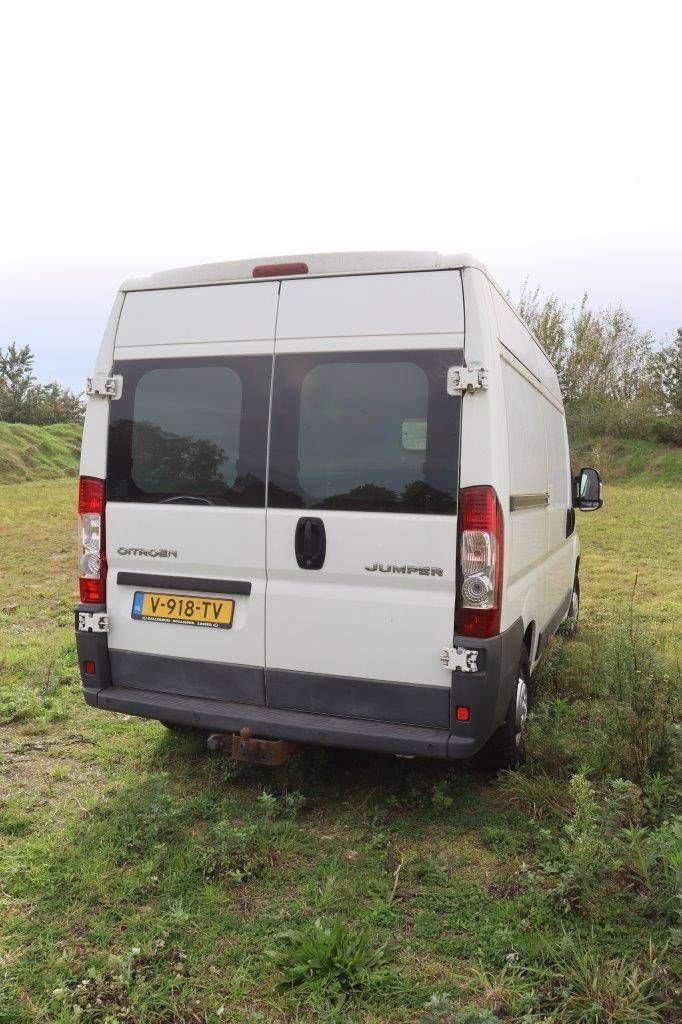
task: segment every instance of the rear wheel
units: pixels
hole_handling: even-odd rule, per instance
[[[528,687],[530,674],[528,654],[524,646],[521,652],[516,678],[516,684],[512,693],[505,721],[495,732],[484,749],[485,761],[496,771],[513,769],[525,762],[526,756],[525,731],[528,713]]]

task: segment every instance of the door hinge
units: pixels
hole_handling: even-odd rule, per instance
[[[452,671],[473,672],[478,671],[478,650],[468,649],[459,647],[455,648],[444,648],[441,653],[441,662],[443,666]]]
[[[488,371],[481,364],[472,363],[468,366],[450,366],[447,371],[447,395],[454,395],[465,392],[470,393],[482,389],[487,389],[488,383]]]
[[[102,633],[107,633],[109,630],[109,618],[108,614],[101,612],[87,612],[77,611],[77,630],[81,632]]]
[[[86,394],[89,398],[94,396],[108,398],[115,400],[121,398],[123,381],[122,375],[112,375],[98,374],[86,379]]]

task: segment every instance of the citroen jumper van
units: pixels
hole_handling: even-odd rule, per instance
[[[88,390],[80,475],[80,603],[76,612],[76,639],[85,699],[92,706],[229,735],[247,729],[256,737],[451,759],[469,757],[485,746],[495,766],[513,766],[522,756],[529,678],[548,640],[564,620],[574,629],[578,618],[580,549],[573,511],[601,506],[601,486],[597,471],[586,469],[572,481],[562,396],[552,363],[483,266],[468,255],[446,256],[430,253],[348,253],[225,263],[174,270],[123,283],[113,308]]]

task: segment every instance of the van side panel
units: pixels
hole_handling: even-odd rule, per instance
[[[538,627],[545,622],[547,601],[546,560],[548,551],[547,530],[548,470],[542,395],[531,381],[530,375],[502,349],[500,354],[507,418],[510,474],[509,517],[509,557],[507,563],[506,600],[512,619],[521,614],[526,625],[533,620]]]

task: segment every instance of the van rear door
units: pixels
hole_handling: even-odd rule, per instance
[[[267,528],[266,689],[269,706],[434,727],[448,727],[450,674],[440,663],[440,650],[452,642],[455,605],[456,522],[461,398],[446,395],[447,366],[462,363],[463,313],[461,278],[457,270],[283,281],[280,294],[272,405]]]
[[[114,685],[257,703],[264,701],[265,501],[268,414],[278,290],[277,281],[127,293],[116,337],[114,373],[123,376],[123,396],[110,404],[106,512],[107,606],[110,622],[109,645]]]

